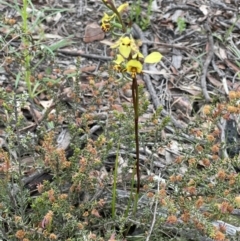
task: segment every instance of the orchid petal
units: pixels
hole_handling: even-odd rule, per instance
[[[124,61],[124,57],[123,59],[122,55],[118,54],[117,57],[117,59],[113,61],[115,63],[119,65]]]
[[[159,62],[162,58],[163,56],[158,52],[153,52],[147,56],[146,57],[144,60],[145,63],[147,63],[151,64]]]
[[[128,72],[132,73],[133,71],[133,70],[138,73],[141,73],[142,71],[143,66],[142,65],[140,61],[136,60],[131,60],[126,64],[126,68]]]
[[[119,13],[123,12],[128,8],[129,4],[127,3],[123,3],[125,4],[121,4],[117,9],[117,10]]]

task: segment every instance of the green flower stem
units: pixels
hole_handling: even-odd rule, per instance
[[[117,17],[119,21],[122,26],[122,32],[125,33],[127,32],[127,30],[123,21],[122,20],[122,19],[119,13],[116,8],[112,11],[114,11],[117,16]]]
[[[112,10],[112,6],[115,4],[112,2],[111,1],[106,3],[104,0],[102,0],[103,4],[108,8],[111,10]]]
[[[137,205],[140,189],[140,171],[139,164],[140,166],[139,159],[139,140],[138,136],[139,130],[138,124],[139,114],[139,103],[138,88],[136,76],[135,76],[131,79],[133,80],[132,85],[132,94],[134,110],[134,114],[135,132],[135,136],[136,154],[136,166],[137,182],[137,186],[135,198],[134,203],[133,213],[136,214],[137,209]]]

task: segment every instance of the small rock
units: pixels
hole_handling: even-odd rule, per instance
[[[98,40],[103,40],[105,36],[105,35],[100,26],[95,22],[92,23],[86,26],[85,30],[85,34],[83,40],[84,42],[88,43]]]
[[[132,90],[131,89],[127,89],[125,90],[124,91],[124,95],[128,98],[132,97]]]

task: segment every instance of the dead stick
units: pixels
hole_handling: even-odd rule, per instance
[[[212,101],[208,93],[207,89],[206,78],[209,65],[210,64],[213,57],[213,49],[214,47],[213,38],[207,19],[207,21],[204,25],[205,28],[207,32],[208,37],[209,49],[206,60],[205,61],[202,72],[201,81],[201,83],[203,94],[207,102],[211,102]]]
[[[168,44],[159,42],[149,41],[144,41],[143,39],[142,43],[145,44],[154,44],[159,45],[165,47],[180,49],[187,50],[191,50],[189,49],[191,48],[182,46],[175,44]]]
[[[106,56],[102,56],[93,54],[88,54],[80,52],[82,51],[77,50],[73,50],[60,49],[56,51],[58,52],[56,53],[61,53],[66,55],[75,56],[79,56],[83,57],[96,59],[99,60],[104,60],[109,61],[113,60],[113,57]]]

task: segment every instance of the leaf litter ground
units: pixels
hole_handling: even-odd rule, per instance
[[[192,150],[198,140],[184,128],[194,126],[203,106],[207,103],[222,102],[231,90],[239,91],[240,69],[239,60],[240,56],[239,39],[240,28],[239,5],[238,1],[198,1],[192,2],[180,1],[176,4],[172,1],[153,1],[149,27],[143,33],[137,25],[133,25],[133,35],[142,41],[142,50],[145,55],[153,51],[158,51],[165,56],[161,63],[148,69],[149,73],[138,77],[138,82],[144,85],[144,93],[150,102],[146,112],[140,117],[142,123],[150,120],[158,107],[163,106],[160,119],[167,115],[171,116],[171,124],[161,132],[159,140],[164,140],[162,145],[157,150],[153,150],[151,146],[155,138],[150,134],[141,149],[142,173],[143,180],[151,175],[158,180],[160,175],[166,179],[169,175],[168,170],[177,157],[185,154],[185,149]],[[113,54],[108,46],[115,41],[109,34],[104,35],[99,29],[99,25],[104,9],[102,1],[81,1],[77,2],[59,1],[53,2],[33,1],[29,11],[30,15],[29,20],[31,28],[31,38],[36,56],[33,61],[35,65],[33,83],[42,80],[44,84],[43,91],[32,100],[26,99],[24,106],[15,109],[23,118],[21,128],[14,131],[23,136],[31,133],[37,143],[40,138],[36,131],[43,124],[47,131],[54,130],[56,141],[56,148],[66,149],[66,156],[71,156],[70,144],[73,137],[67,128],[69,123],[74,121],[81,126],[81,113],[87,113],[92,116],[88,131],[91,138],[96,139],[103,131],[99,122],[110,122],[105,127],[111,128],[112,114],[113,110],[121,112],[125,111],[124,105],[131,106],[131,87],[129,83],[122,84],[108,81],[111,73],[110,62],[113,58]],[[0,85],[6,93],[15,92],[20,95],[26,91],[26,85],[21,77],[16,84],[16,80],[21,67],[21,53],[24,48],[21,44],[20,37],[21,33],[17,34],[18,25],[21,21],[20,15],[16,10],[16,4],[21,8],[21,2],[9,2],[0,1],[1,21],[1,45]],[[23,179],[24,184],[34,193],[37,184],[46,179],[52,181],[52,175],[39,168],[35,162],[37,153],[33,150],[19,153],[8,148],[8,140],[5,134],[5,122],[11,119],[2,111],[1,144],[14,158],[19,160],[27,167]],[[119,184],[118,194],[123,200],[129,195],[128,188],[124,187],[130,181],[131,173],[127,174],[127,181],[119,178]],[[112,171],[116,155],[116,149],[103,161],[105,167],[103,171],[107,175]],[[118,152],[124,157],[119,159],[119,176],[126,166],[124,158],[126,154],[126,149],[123,145]],[[111,192],[97,190],[92,199],[97,199],[104,196],[111,196]],[[147,14],[148,1],[142,1],[141,6],[143,16]],[[154,125],[150,125],[140,131],[146,135],[154,130]],[[144,195],[141,200],[142,204],[147,205],[149,201]],[[52,124],[51,120],[56,117],[56,112],[59,119]],[[55,109],[59,103],[63,106],[61,110]],[[38,17],[44,18],[42,22],[37,21]],[[147,163],[151,156],[152,164]],[[87,138],[85,133],[80,139]],[[206,126],[198,126],[199,130]],[[237,123],[238,116],[234,116]],[[131,156],[135,155],[132,149]],[[78,72],[80,77],[76,78]]]

